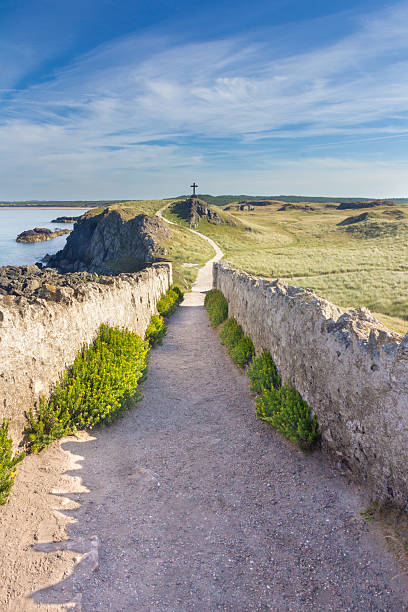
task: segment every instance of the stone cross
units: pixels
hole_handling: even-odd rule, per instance
[[[196,194],[196,188],[199,186],[194,182],[191,186],[193,189],[193,194],[191,195],[195,196]]]

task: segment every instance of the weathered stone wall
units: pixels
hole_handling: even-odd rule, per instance
[[[408,333],[404,338],[388,330],[365,309],[343,311],[312,291],[289,286],[280,281],[266,281],[231,268],[226,263],[214,263],[214,287],[222,291],[229,304],[229,316],[234,316],[254,342],[257,351],[264,349],[270,350],[284,381],[292,383],[309,403],[317,416],[322,434],[323,449],[328,452],[338,466],[346,470],[369,487],[378,500],[394,502],[408,510]]]
[[[11,419],[10,430],[16,442],[20,439],[25,422],[24,411],[35,405],[40,394],[47,395],[63,370],[73,362],[82,345],[93,341],[101,324],[107,323],[113,326],[123,326],[143,336],[152,314],[156,312],[156,304],[160,296],[171,284],[171,264],[162,263],[135,274],[124,274],[114,277],[105,277],[102,282],[86,282],[80,289],[68,287],[56,288],[48,285],[48,299],[7,296],[0,295],[0,422],[3,416]]]

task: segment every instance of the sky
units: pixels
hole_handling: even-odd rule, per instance
[[[195,179],[201,193],[268,195],[279,194],[372,197],[408,197],[408,3],[371,0],[254,0],[217,1],[179,0],[0,0],[0,200],[138,199],[170,197],[189,192],[189,186]]]

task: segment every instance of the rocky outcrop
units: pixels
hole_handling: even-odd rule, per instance
[[[181,218],[187,221],[191,227],[197,227],[200,221],[205,220],[213,224],[223,224],[224,222],[218,213],[205,202],[196,198],[190,198],[183,201],[176,202],[171,210]]]
[[[284,203],[278,210],[278,212],[290,210],[310,211],[314,211],[316,209],[315,208],[309,205],[304,205],[289,203]]]
[[[230,316],[234,316],[253,341],[258,352],[265,349],[270,351],[284,381],[293,384],[311,406],[317,417],[322,435],[323,448],[332,458],[337,466],[368,486],[379,501],[390,501],[408,510],[408,333],[404,338],[386,328],[366,309],[343,311],[310,290],[289,286],[279,280],[267,281],[233,269],[223,263],[215,263],[214,268],[214,287],[222,291],[228,302]]]
[[[382,206],[394,206],[394,202],[390,200],[372,200],[374,201],[352,202],[347,202],[339,204],[337,207],[338,210],[354,209],[371,208]]]
[[[171,264],[163,263],[154,265],[138,273],[104,277],[83,274],[61,275],[48,271],[36,273],[33,269],[22,269],[20,281],[15,271],[2,269],[3,279],[7,273],[12,286],[7,295],[0,295],[0,423],[3,418],[10,418],[10,430],[15,441],[20,440],[25,422],[24,412],[37,404],[40,394],[47,396],[65,368],[72,364],[84,343],[92,343],[102,323],[127,328],[143,337],[152,314],[156,312],[156,303],[172,282]],[[39,288],[28,284],[42,282]],[[21,281],[25,274],[26,281]]]
[[[19,234],[16,239],[17,242],[28,243],[32,243],[50,240],[51,239],[62,235],[69,234],[72,230],[55,230],[53,231],[47,228],[39,228],[37,227],[31,230],[27,230]]]
[[[362,222],[370,218],[371,218],[369,212],[364,212],[359,215],[347,217],[342,221],[337,224],[339,226],[346,226],[348,225],[357,223]]]
[[[157,217],[144,214],[134,215],[130,209],[107,208],[102,211],[90,211],[82,216],[77,222],[63,249],[49,259],[48,265],[54,267],[63,272],[87,271],[107,274],[140,270],[147,264],[164,259],[167,253],[164,243],[171,237],[171,231],[165,223]]]
[[[50,222],[54,223],[74,223],[82,216],[80,215],[78,216],[64,216],[58,217]]]
[[[87,283],[92,282],[103,284],[109,284],[111,281],[110,277],[102,276],[93,273],[83,272],[60,274],[57,270],[50,268],[41,268],[36,265],[31,266],[6,266],[0,268],[0,295],[6,296],[23,297],[29,302],[33,302],[40,298],[52,301],[64,301],[64,293],[61,289],[70,288],[66,295],[72,294],[72,290],[77,296],[83,290]]]

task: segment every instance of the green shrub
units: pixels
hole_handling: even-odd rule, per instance
[[[12,448],[12,440],[8,436],[8,432],[9,422],[5,420],[0,424],[0,505],[6,504],[12,487],[13,486],[16,473],[16,466],[25,457],[25,452],[17,453],[14,454]]]
[[[240,339],[244,337],[243,331],[240,325],[236,321],[233,317],[226,321],[224,325],[220,331],[221,342],[227,347],[230,351],[234,346]]]
[[[228,315],[228,304],[226,300],[221,291],[213,289],[208,291],[205,297],[204,305],[208,312],[210,321],[213,327],[217,327],[221,323],[227,319]]]
[[[154,346],[161,343],[163,338],[167,332],[167,326],[162,316],[160,315],[152,315],[150,322],[146,329],[145,338],[151,346]]]
[[[124,329],[113,328],[103,324],[93,345],[84,347],[69,370],[62,376],[48,402],[41,398],[38,412],[28,412],[28,424],[25,431],[28,435],[30,451],[36,452],[47,446],[53,440],[73,432],[78,428],[92,428],[99,424],[108,424],[125,412],[138,397],[138,384],[146,372],[149,344],[136,335]]]
[[[175,285],[173,285],[169,288],[178,295],[178,304],[180,304],[184,299],[184,294],[182,290],[177,286]]]
[[[281,433],[288,439],[299,444],[304,449],[311,448],[319,438],[317,418],[313,415],[310,407],[307,403],[293,387],[285,385],[279,388],[265,389],[261,395],[257,397],[256,404],[257,416],[262,420],[270,423]]]
[[[231,357],[236,364],[242,367],[249,363],[253,356],[255,351],[252,341],[249,337],[245,336],[238,340],[230,350]]]
[[[253,393],[260,394],[266,389],[278,389],[281,385],[281,378],[279,374],[270,352],[264,351],[252,361],[252,363],[248,366],[247,373],[250,380],[250,389]]]

